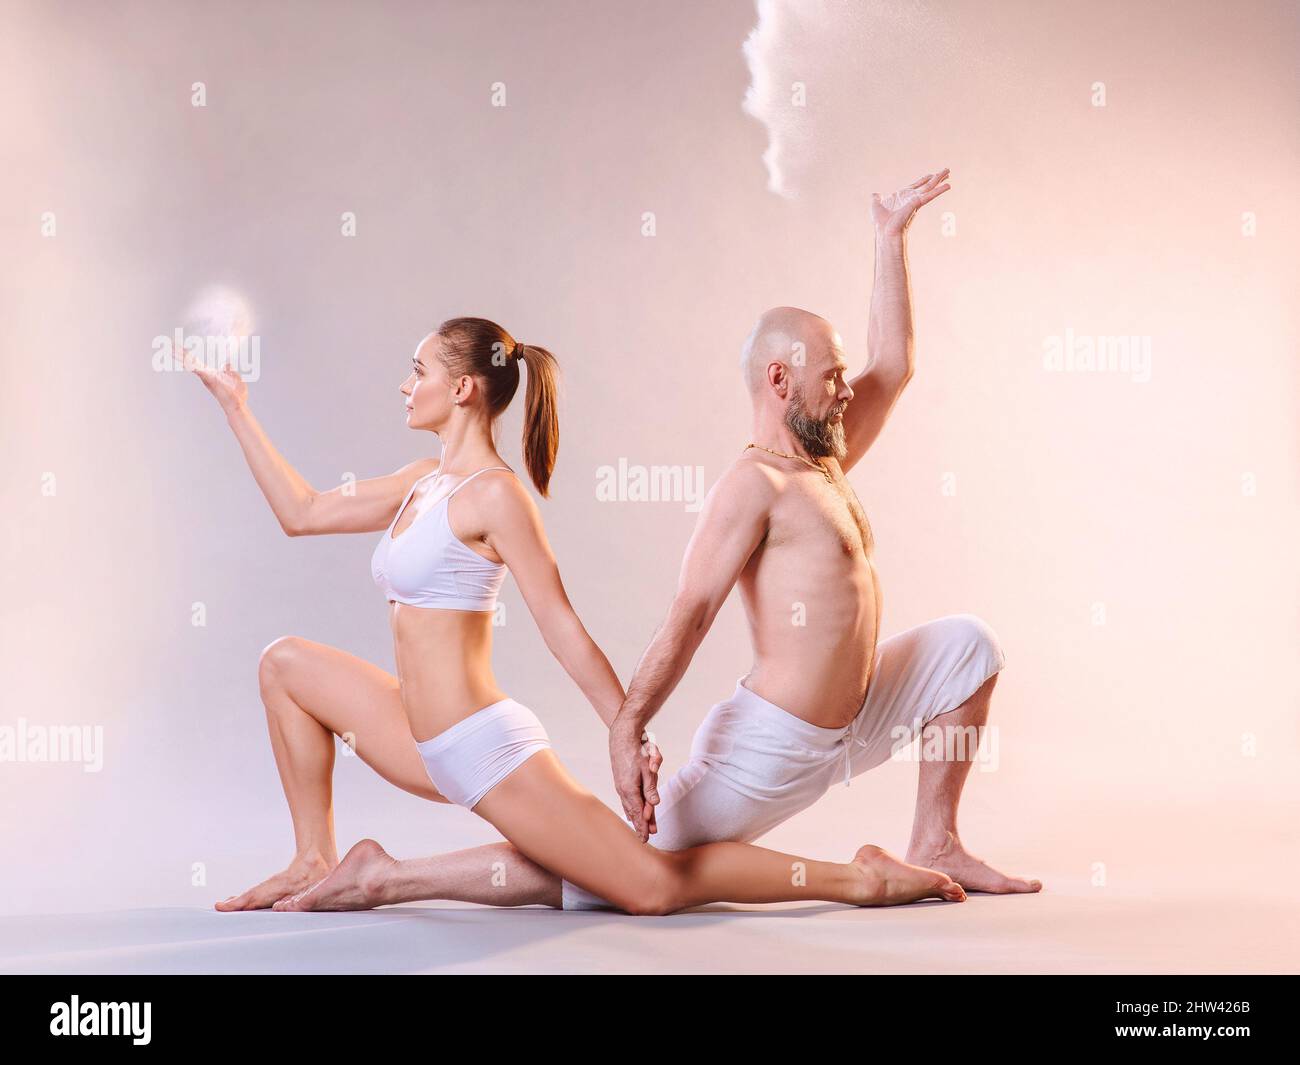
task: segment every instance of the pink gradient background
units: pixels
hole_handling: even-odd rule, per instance
[[[1250,876],[1294,877],[1297,863],[1297,267],[1297,9],[1291,4],[1146,3],[946,5],[941,25],[819,55],[816,31],[782,61],[807,71],[809,162],[794,200],[767,191],[765,127],[741,110],[753,5],[615,4],[12,4],[0,57],[5,132],[0,182],[5,558],[2,620],[6,722],[103,725],[105,767],[0,764],[0,911],[43,912],[151,905],[208,905],[285,864],[292,841],[256,690],[257,653],[276,636],[295,632],[393,666],[383,606],[367,572],[372,536],[293,540],[281,536],[215,406],[195,381],[150,370],[151,338],[173,331],[196,290],[223,281],[250,298],[263,351],[251,406],[282,451],[319,488],[387,471],[435,447],[404,429],[398,387],[414,344],[445,316],[480,313],[556,353],[566,374],[560,462],[545,517],[573,602],[625,681],[666,607],[695,517],[677,503],[599,503],[596,468],[618,463],[702,465],[710,484],[749,438],[736,353],[756,313],[777,302],[806,306],[837,323],[855,366],[863,364],[872,263],[867,197],[948,165],[955,188],[919,217],[910,236],[919,371],[880,442],[851,478],[877,533],[885,636],[943,613],[977,612],[999,632],[1009,659],[993,700],[1001,765],[970,778],[961,826],[973,849],[1063,891],[1156,894],[1211,880],[1232,900]],[[611,800],[603,729],[544,646],[510,582],[496,656],[502,686],[536,710],[575,775]],[[451,849],[495,838],[477,818],[396,792],[356,759],[338,759],[336,807],[340,845],[371,834],[400,856]],[[901,851],[910,823],[915,766],[887,765],[770,834],[770,845],[834,857],[869,839]],[[655,728],[672,767],[684,759],[695,724],[749,666],[743,618],[733,598]],[[1043,337],[1065,332],[1152,337],[1152,380],[1043,370]],[[518,458],[518,410],[504,428],[507,458]],[[58,237],[40,236],[41,212],[57,213]],[[206,82],[208,107],[190,106],[191,82]],[[358,236],[339,235],[343,211],[357,212]],[[1107,107],[1090,106],[1092,82],[1107,83]],[[489,106],[494,81],[506,83],[508,107]],[[207,604],[207,627],[190,625],[193,602]],[[1244,211],[1257,214],[1257,236],[1241,235]]]

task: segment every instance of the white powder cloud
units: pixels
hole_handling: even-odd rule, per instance
[[[908,0],[757,0],[758,22],[742,47],[752,77],[742,107],[766,127],[770,139],[763,157],[772,191],[787,198],[796,196],[814,181],[820,168],[844,165],[865,165],[879,141],[890,134],[891,126],[921,103],[932,84],[955,59],[955,30],[943,9],[934,4]]]

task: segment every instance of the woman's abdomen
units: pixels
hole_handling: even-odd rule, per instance
[[[420,741],[434,736],[486,706],[505,698],[496,683],[491,664],[493,613],[430,609],[394,604],[390,608],[396,662],[402,700],[414,736]]]

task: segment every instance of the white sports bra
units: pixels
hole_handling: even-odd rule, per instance
[[[486,467],[467,476],[446,495],[413,519],[404,532],[393,539],[393,529],[412,498],[416,486],[428,476],[438,476],[437,471],[419,478],[413,485],[372,555],[372,576],[389,601],[420,607],[472,611],[490,611],[494,609],[498,592],[508,568],[503,564],[493,563],[464,544],[451,529],[448,516],[448,502],[465,484],[489,470],[510,470],[506,467]]]

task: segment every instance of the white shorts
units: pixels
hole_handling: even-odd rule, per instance
[[[992,629],[975,615],[961,614],[939,618],[881,641],[863,707],[850,725],[835,730],[819,727],[791,714],[739,684],[730,698],[712,708],[694,736],[690,758],[660,789],[661,802],[656,808],[657,833],[650,840],[658,849],[679,850],[719,841],[751,842],[817,801],[832,785],[880,765],[919,734],[928,721],[961,705],[992,675],[1002,669],[1006,658]],[[613,909],[609,903],[566,881],[562,885],[563,909]]]
[[[478,711],[430,739],[416,743],[431,781],[440,793],[453,802],[472,810],[484,796],[532,755],[551,746],[545,729],[532,711],[508,697]]]

